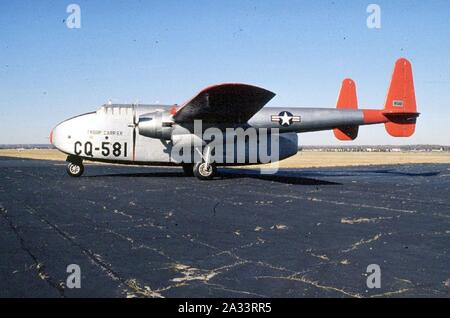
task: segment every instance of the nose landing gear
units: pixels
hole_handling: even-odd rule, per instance
[[[84,164],[83,166],[82,161],[83,160],[78,157],[72,156],[68,156],[66,160],[68,163],[66,170],[69,176],[74,177],[79,177],[83,174],[84,170]]]

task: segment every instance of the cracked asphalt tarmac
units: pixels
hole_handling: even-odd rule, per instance
[[[254,171],[223,170],[221,179],[207,182],[184,176],[179,168],[158,168],[94,165],[88,165],[84,176],[77,179],[66,176],[64,162],[28,160],[2,157],[0,163],[0,297],[382,297],[450,297],[450,164],[440,164],[284,170],[275,175],[259,175]],[[68,264],[78,264],[81,269],[81,289],[69,289],[66,285]],[[368,264],[379,264],[381,271],[381,288],[369,289],[366,284]]]

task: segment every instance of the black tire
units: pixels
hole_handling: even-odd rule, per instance
[[[184,176],[190,177],[194,176],[194,170],[193,172],[194,165],[192,164],[183,164],[182,166],[184,174],[186,175]]]
[[[74,177],[79,177],[83,174],[84,170],[84,167],[82,163],[77,163],[77,164],[69,162],[66,168],[66,170],[69,176]]]
[[[193,170],[194,176],[201,180],[210,180],[214,178],[217,174],[217,169],[214,163],[210,164],[209,165],[209,169],[205,169],[207,163],[201,162],[194,164]]]

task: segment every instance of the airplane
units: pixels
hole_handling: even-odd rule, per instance
[[[261,132],[270,129],[268,135],[277,137],[276,161],[291,157],[299,151],[298,133],[327,130],[333,130],[335,137],[342,141],[355,140],[360,125],[384,124],[388,134],[395,137],[409,137],[414,133],[416,120],[419,115],[417,111],[411,64],[406,58],[399,58],[395,64],[383,109],[358,109],[356,86],[351,78],[343,79],[335,108],[264,107],[276,94],[262,88],[250,85],[237,83],[228,83],[211,86],[206,88],[182,105],[104,104],[97,111],[76,116],[60,123],[50,132],[50,143],[67,155],[67,173],[73,177],[80,177],[84,171],[83,160],[122,164],[170,166],[181,166],[187,176],[195,176],[202,180],[212,180],[218,175],[217,166],[242,165],[264,163],[259,155],[250,160],[250,153],[256,148],[265,150],[270,146],[270,142],[264,141]],[[251,144],[247,139],[242,143],[228,147],[228,141],[217,139],[216,142],[223,143],[227,150],[213,154],[212,141],[201,134],[208,128],[212,128],[227,135],[229,129],[253,129],[257,131],[256,143]],[[173,150],[181,148],[189,154],[189,160],[180,160]],[[244,153],[243,160],[237,161],[236,150]],[[200,133],[195,132],[198,123],[202,124]],[[231,158],[227,152],[231,150]]]

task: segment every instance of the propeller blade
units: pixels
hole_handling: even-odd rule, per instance
[[[134,123],[133,132],[133,141],[132,145],[133,161],[135,160],[136,144],[136,131],[138,124],[136,121],[136,107],[137,106],[133,105],[133,125]]]

